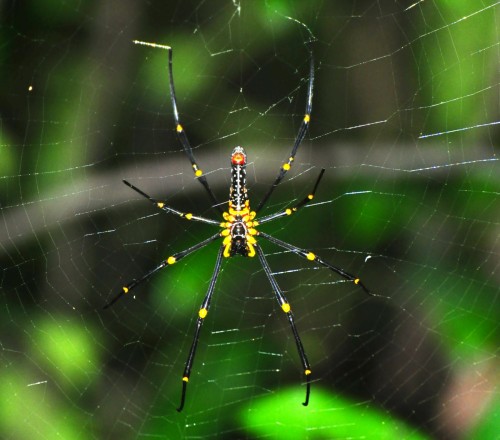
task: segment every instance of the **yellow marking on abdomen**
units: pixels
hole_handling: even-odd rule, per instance
[[[232,216],[239,216],[243,217],[248,216],[251,214],[249,210],[250,209],[246,207],[241,210],[239,210],[235,209],[230,203],[229,212],[229,214]]]

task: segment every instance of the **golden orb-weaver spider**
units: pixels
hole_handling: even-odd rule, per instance
[[[211,219],[179,211],[161,201],[155,199],[127,181],[123,181],[126,185],[151,202],[158,208],[169,214],[173,214],[185,219],[213,225],[221,229],[213,235],[189,248],[170,256],[140,278],[128,283],[104,308],[110,307],[123,296],[163,268],[175,264],[183,258],[222,237],[222,242],[217,255],[214,271],[205,297],[199,309],[194,337],[185,366],[182,381],[181,401],[177,411],[182,411],[185,403],[186,391],[192,368],[202,325],[208,313],[217,278],[220,272],[222,259],[239,255],[247,257],[258,256],[280,307],[287,316],[296,344],[301,361],[306,381],[306,396],[303,405],[307,406],[309,402],[311,378],[311,369],[296,326],[290,305],[274,276],[256,237],[267,240],[310,261],[315,262],[331,270],[347,280],[359,286],[368,294],[373,295],[357,277],[331,264],[310,251],[299,248],[256,229],[260,225],[292,214],[312,200],[325,170],[322,169],[310,194],[297,204],[284,210],[256,219],[257,214],[263,207],[271,195],[293,164],[296,153],[305,135],[310,122],[312,106],[314,75],[314,58],[311,50],[305,115],[302,121],[288,160],[281,167],[273,183],[255,210],[251,211],[246,186],[246,154],[243,148],[239,146],[233,149],[231,156],[231,179],[228,210],[223,211],[206,178],[196,162],[191,145],[180,122],[174,85],[172,61],[172,49],[168,46],[134,40],[134,43],[167,50],[170,94],[177,134],[185,152],[191,162],[194,175],[206,190],[214,206],[222,216],[222,222]]]

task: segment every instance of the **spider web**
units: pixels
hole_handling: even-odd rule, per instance
[[[2,2],[2,115],[0,131],[0,241],[2,250],[1,313],[0,437],[8,439],[141,438],[344,438],[493,439],[498,433],[499,251],[499,3],[495,1],[268,1],[181,1],[175,2],[116,0],[106,2],[52,1],[38,2]],[[306,44],[313,38],[316,72],[311,128],[286,179],[275,192],[263,213],[278,211],[304,198],[321,168],[327,170],[313,202],[296,215],[260,227],[266,232],[315,253],[361,278],[377,296],[373,298],[331,272],[264,242],[262,247],[277,280],[290,301],[313,372],[310,406],[301,406],[306,390],[293,336],[257,258],[224,260],[211,309],[203,328],[182,414],[178,412],[182,371],[192,341],[197,310],[209,285],[218,244],[210,245],[144,283],[110,309],[101,309],[122,287],[173,254],[213,234],[213,228],[164,215],[120,182],[123,178],[178,209],[217,219],[218,215],[194,176],[175,134],[168,92],[166,52],[132,45],[133,38],[171,45],[174,49],[174,71],[181,117],[199,163],[221,203],[228,199],[230,150],[237,145],[245,146],[249,158],[248,177],[251,204],[255,207],[288,155],[304,112],[308,65]]]

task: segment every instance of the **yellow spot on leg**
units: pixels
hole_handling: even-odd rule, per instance
[[[249,240],[247,243],[248,252],[247,256],[249,257],[253,257],[257,254],[256,253],[255,249],[253,245]],[[251,238],[253,238],[252,236]]]
[[[310,116],[311,115],[307,114],[304,116],[304,122],[307,123],[310,121]]]
[[[192,213],[187,213],[186,215],[185,213],[185,217],[187,220],[191,220],[193,216]]]
[[[125,285],[122,289],[124,293],[128,293],[129,292],[129,288],[127,287]]]
[[[311,374],[312,373],[310,369],[306,369],[304,372],[305,375],[307,376]]]
[[[167,264],[171,265],[177,262],[176,258],[174,256],[171,256],[166,260]]]
[[[360,280],[361,279],[357,278],[355,280],[354,278],[354,283],[357,284],[359,284]]]
[[[157,205],[161,210],[164,206],[164,203],[162,202],[158,202]]]
[[[198,313],[200,318],[203,319],[207,316],[208,312],[208,310],[204,308],[201,308]]]
[[[183,130],[183,128],[181,124],[177,124],[176,129],[178,133],[182,132]]]
[[[314,261],[316,257],[314,253],[310,252],[306,255],[306,258],[311,261]]]
[[[289,313],[291,309],[290,305],[288,304],[290,303],[283,303],[281,306],[282,310],[286,313]]]
[[[182,379],[182,381],[187,382],[189,381],[189,378],[186,376],[185,375]]]
[[[283,164],[282,168],[286,171],[287,171],[291,168],[290,164],[286,163],[284,164]]]
[[[199,169],[197,164],[195,162],[192,166],[194,173],[196,177],[200,177],[203,173],[201,169]]]

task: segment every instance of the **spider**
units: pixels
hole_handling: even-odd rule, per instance
[[[293,214],[312,200],[325,171],[321,170],[310,193],[297,204],[286,209],[257,219],[257,215],[261,210],[293,164],[295,156],[309,125],[312,106],[314,75],[314,60],[312,50],[309,50],[310,60],[305,114],[303,118],[288,159],[281,167],[277,176],[255,210],[251,210],[246,185],[246,170],[247,158],[245,150],[240,146],[234,148],[231,155],[231,180],[227,211],[223,210],[196,161],[193,151],[179,117],[173,75],[172,48],[169,46],[135,40],[133,43],[167,50],[170,96],[175,122],[176,132],[184,150],[191,163],[195,178],[203,185],[215,208],[223,216],[221,221],[182,212],[151,196],[127,181],[123,180],[126,185],[168,214],[172,214],[187,220],[213,225],[220,229],[215,234],[184,250],[170,256],[141,277],[123,286],[121,290],[104,308],[108,308],[121,298],[161,269],[175,264],[185,257],[217,240],[222,239],[215,262],[215,266],[206,295],[198,311],[195,332],[182,377],[181,401],[177,411],[182,411],[185,403],[187,386],[191,373],[202,326],[208,313],[223,258],[229,258],[238,255],[245,257],[258,257],[281,309],[286,315],[291,328],[302,365],[306,384],[305,407],[309,402],[311,383],[311,368],[295,323],[290,304],[275,278],[257,239],[264,239],[305,259],[325,267],[360,287],[369,295],[373,295],[359,278],[328,262],[312,252],[295,246],[258,230],[258,226]]]

